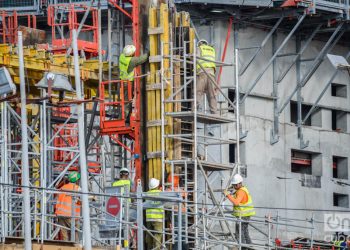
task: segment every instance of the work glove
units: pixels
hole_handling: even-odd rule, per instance
[[[223,192],[225,196],[231,195],[230,194],[230,192],[228,190],[224,190]]]

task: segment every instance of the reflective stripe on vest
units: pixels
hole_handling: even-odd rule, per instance
[[[233,210],[233,215],[237,217],[247,217],[252,216],[256,214],[254,208],[251,195],[246,187],[242,187],[238,190],[242,190],[247,193],[248,199],[247,203],[242,203],[238,205],[234,205]],[[236,198],[237,191],[234,195],[234,198]]]
[[[72,195],[67,193],[61,193],[59,194],[58,194],[56,207],[55,214],[61,216],[70,217],[72,216],[76,217],[80,216],[80,213],[81,207],[79,204],[75,203],[73,208],[72,203]],[[71,183],[65,185],[59,190],[63,191],[67,190],[68,191],[79,191],[79,186],[75,184]],[[72,214],[73,211],[73,216]]]
[[[129,73],[128,74],[128,70],[132,57],[128,57],[123,53],[122,53],[119,58],[119,63],[120,79],[123,80],[133,81],[134,79],[134,70],[133,70]]]
[[[150,209],[146,209],[146,220],[147,222],[154,221],[162,222],[164,218],[164,209],[160,208],[148,208]],[[151,196],[151,195],[158,196],[161,191],[157,189],[153,189],[155,190],[150,190],[146,193]],[[151,203],[155,206],[160,205],[163,203],[160,201],[152,201]]]
[[[124,187],[127,186],[128,186],[129,192],[130,194],[131,181],[129,180],[117,180],[119,181],[115,181],[112,185],[114,187],[121,187],[121,193],[123,196],[124,192]],[[131,201],[131,199],[128,200]]]
[[[200,47],[199,45],[200,53],[200,57],[211,61],[215,61],[216,57],[216,53],[214,48],[210,46],[206,45],[201,45]],[[198,70],[202,68],[198,65],[201,64],[203,68],[216,68],[216,64],[213,62],[211,62],[203,60],[198,59],[197,70]]]

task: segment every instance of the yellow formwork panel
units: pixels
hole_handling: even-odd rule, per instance
[[[182,27],[190,27],[190,16],[188,12],[181,12]]]
[[[147,122],[154,120],[156,115],[155,91],[151,90],[147,92]],[[156,147],[156,128],[152,126],[147,128],[147,152],[154,152]],[[158,39],[157,35],[149,35],[150,42],[150,56],[156,56],[158,53]],[[149,27],[154,29],[157,25],[157,9],[152,6],[149,10]],[[150,63],[150,75],[148,84],[155,84],[156,82],[157,63]],[[156,159],[152,158],[148,160],[148,170],[149,168],[148,177],[149,179],[158,175],[155,171]]]
[[[74,76],[74,66],[73,61],[71,56],[67,57],[64,55],[53,55],[49,56],[48,53],[43,50],[38,50],[29,47],[24,49],[24,62],[27,74],[32,72],[30,71],[36,71],[42,73],[48,71],[55,73],[59,73]],[[0,65],[7,67],[9,69],[14,69],[9,71],[13,77],[18,77],[18,72],[19,62],[17,52],[17,48],[6,44],[0,44]],[[81,68],[81,79],[86,80],[98,81],[98,60],[86,60],[80,59],[79,63]],[[107,70],[106,65],[102,69]]]
[[[163,60],[163,66],[164,76],[167,80],[171,78],[170,65],[170,59],[168,58],[170,54],[170,50],[169,21],[169,10],[167,4],[161,4],[160,9],[160,22],[163,28],[163,32],[161,35],[161,41],[163,44],[163,56],[165,57]],[[167,159],[173,159],[173,140],[168,137],[165,141],[165,150],[167,153]],[[172,134],[173,128],[173,119],[169,116],[165,119],[167,119],[167,124],[165,127],[165,134]],[[170,97],[172,88],[172,82],[168,82],[165,91],[165,99]],[[173,112],[173,103],[165,103],[165,112]]]

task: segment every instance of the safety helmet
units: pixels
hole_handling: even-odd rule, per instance
[[[231,182],[231,185],[235,185],[243,182],[243,179],[241,175],[239,174],[235,174]]]
[[[73,171],[75,172],[70,172],[68,176],[68,178],[69,182],[74,183],[76,183],[80,178],[80,173]]]
[[[129,170],[126,168],[124,167],[120,169],[120,174],[124,174],[125,173],[129,174]]]
[[[204,39],[202,39],[198,41],[197,46],[198,47],[203,44],[208,45],[208,42]]]
[[[133,56],[136,51],[136,47],[133,45],[126,45],[123,50],[124,55],[127,56]]]
[[[178,187],[179,185],[179,176],[174,176],[170,174],[169,173],[167,180],[168,183],[173,183],[174,187]]]
[[[159,180],[155,178],[151,178],[149,182],[149,189],[154,189],[158,187],[160,183],[160,182]]]

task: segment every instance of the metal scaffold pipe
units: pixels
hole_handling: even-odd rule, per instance
[[[25,82],[24,61],[23,49],[22,32],[18,30],[18,43],[19,63],[20,85],[21,107],[21,121],[22,143],[22,171],[23,193],[23,203],[22,208],[24,216],[24,232],[25,246],[25,250],[32,250],[31,239],[31,232],[30,195],[30,191],[29,187],[30,185],[29,176],[30,170],[29,170],[28,147],[28,140],[27,121],[26,98]]]
[[[82,199],[82,206],[83,228],[83,244],[84,250],[91,250],[91,236],[90,219],[90,215],[88,195],[88,175],[86,159],[86,151],[84,133],[84,103],[77,104],[77,110],[79,135],[78,139],[80,156],[80,169],[81,177]],[[79,62],[77,42],[77,34],[76,30],[73,30],[73,42],[72,40],[73,47],[74,61],[75,83],[77,100],[84,100],[81,85],[80,77]]]

